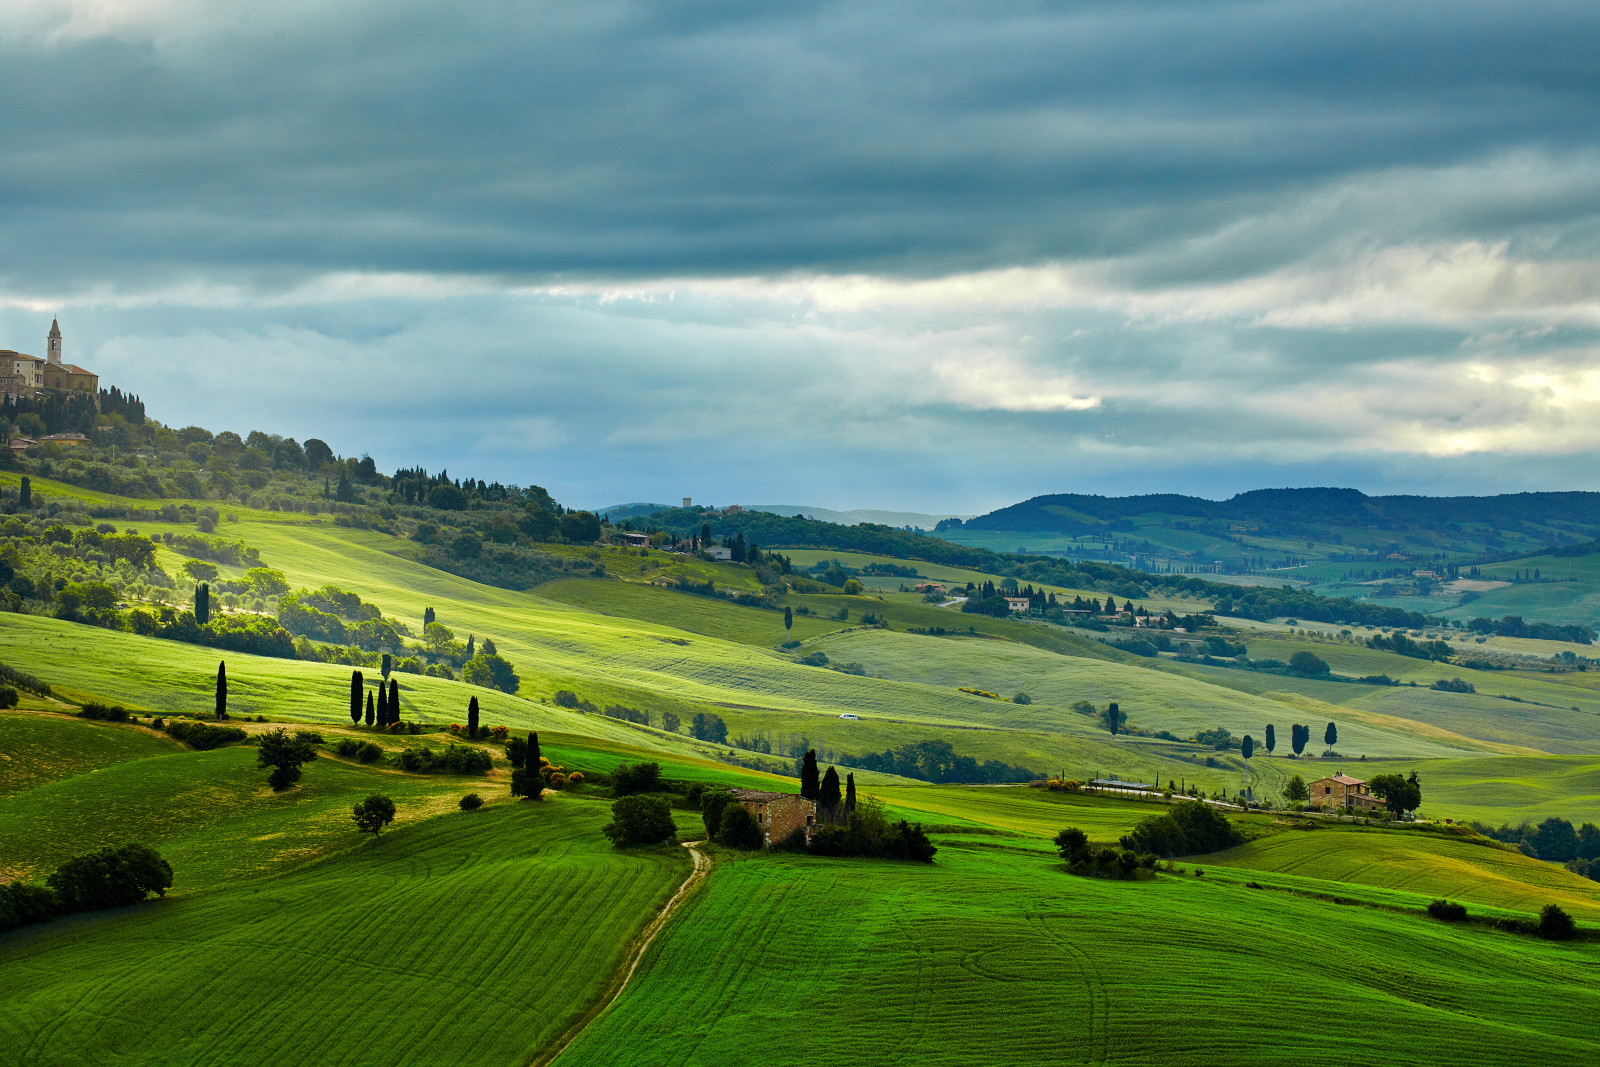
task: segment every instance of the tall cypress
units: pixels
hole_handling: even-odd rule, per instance
[[[194,596],[194,615],[197,623],[203,625],[207,623],[210,615],[209,598],[209,588],[208,583],[202,582],[197,586]]]
[[[436,621],[436,615],[435,610],[431,607],[426,607],[423,616],[423,622],[425,626]]]
[[[367,726],[371,727],[375,725],[376,719],[375,704],[373,695],[370,691],[367,693],[365,717],[365,722]]]
[[[839,808],[841,801],[840,779],[835,768],[830,765],[823,777],[820,785],[818,800],[819,808],[831,815]]]
[[[1265,728],[1265,747],[1269,755],[1273,752],[1276,742],[1274,725],[1269,723]]]
[[[470,698],[468,708],[468,738],[476,738],[479,730],[480,711],[478,698],[474,695]]]
[[[848,773],[846,777],[846,788],[844,806],[844,812],[847,817],[854,813],[857,804],[856,789],[853,773]]]
[[[786,606],[784,610],[784,625],[786,631],[792,630],[793,622],[793,614],[792,607]]]
[[[362,717],[362,697],[364,689],[364,676],[360,670],[353,670],[350,683],[349,702],[350,706],[349,711],[353,724],[360,724]]]
[[[391,724],[400,722],[401,709],[398,685],[397,679],[391,679],[389,685],[389,697],[388,704],[389,720]]]
[[[530,770],[538,771],[542,757],[537,732],[530,732],[526,760],[526,765]]]
[[[392,671],[393,663],[392,658],[390,653],[383,653],[381,660],[381,674],[384,679],[388,679]]]
[[[31,479],[27,476],[23,476],[20,481],[19,496],[19,506],[24,509],[31,508],[32,504],[31,497]]]
[[[227,697],[228,691],[225,667],[225,661],[220,661],[216,677],[215,692],[215,716],[217,720],[224,720],[228,719],[227,706]]]
[[[469,660],[475,655],[475,636],[470,633],[466,648],[466,656]]]
[[[808,749],[803,757],[800,777],[801,785],[801,797],[816,802],[819,796],[819,774],[815,749]]]

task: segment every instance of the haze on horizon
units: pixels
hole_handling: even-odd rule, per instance
[[[52,316],[60,315],[68,358],[141,395],[162,422],[322,437],[341,452],[545,487],[580,507],[638,500],[760,501],[972,514],[1049,492],[1181,492],[1217,498],[1260,486],[1323,485],[1438,494],[1600,488],[1600,151],[1594,147],[1600,8],[1573,3],[1083,3],[1059,10],[1033,4],[443,4],[285,2],[232,11],[187,0],[19,0],[0,19],[0,347],[38,353]]]

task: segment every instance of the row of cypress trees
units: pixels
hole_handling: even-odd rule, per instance
[[[821,817],[825,820],[848,817],[856,808],[856,790],[853,773],[847,773],[842,793],[840,779],[835,767],[830,765],[824,774],[820,775],[815,749],[808,749],[802,759],[800,796],[816,803]]]
[[[381,682],[376,689],[376,700],[372,692],[366,693],[364,718],[366,725],[384,727],[400,721],[400,703],[398,679],[390,679],[386,686]],[[360,725],[363,719],[363,694],[365,690],[364,674],[359,670],[354,670],[351,677],[349,695],[349,713],[353,724]]]

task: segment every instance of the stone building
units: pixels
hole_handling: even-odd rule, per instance
[[[47,358],[43,359],[11,350],[0,350],[0,393],[31,398],[41,389],[98,394],[98,376],[85,368],[64,362],[62,356],[62,335],[57,321],[53,320],[47,339]]]
[[[745,808],[762,832],[764,846],[769,847],[783,840],[797,829],[804,829],[808,842],[816,823],[816,803],[800,796],[745,788],[733,788],[728,791]]]
[[[1385,802],[1369,793],[1366,781],[1338,773],[1333,776],[1316,780],[1308,785],[1310,796],[1308,802],[1314,806],[1335,810],[1350,808],[1366,810],[1383,807]]]

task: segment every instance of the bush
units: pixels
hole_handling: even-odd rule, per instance
[[[331,746],[333,751],[342,758],[355,758],[364,744],[356,739],[348,738],[341,738]]]
[[[743,804],[729,803],[722,809],[718,828],[713,838],[717,844],[736,849],[751,850],[762,848],[763,834]]]
[[[114,722],[127,722],[129,713],[119,705],[109,707],[95,702],[89,702],[82,705],[78,713],[80,717],[94,720]]]
[[[511,795],[536,800],[540,798],[545,787],[544,780],[537,768],[520,767],[513,770],[510,789]]]
[[[24,926],[50,921],[59,913],[59,905],[55,892],[49,888],[18,882],[0,884],[0,932]]]
[[[1330,669],[1327,663],[1309,651],[1301,651],[1293,654],[1289,661],[1289,669],[1294,673],[1309,677],[1324,676],[1330,674]]]
[[[1441,921],[1450,922],[1464,922],[1468,916],[1467,910],[1464,905],[1454,902],[1436,899],[1428,904],[1427,911],[1430,916]]]
[[[470,793],[463,796],[459,802],[459,808],[463,811],[474,811],[480,808],[484,804],[482,799],[477,793]]]
[[[1062,859],[1070,863],[1080,862],[1088,854],[1089,844],[1087,836],[1081,829],[1070,827],[1059,832],[1054,841]]]
[[[714,789],[701,792],[700,801],[702,819],[708,839],[714,840],[720,825],[721,815],[728,806],[735,803],[735,798],[725,789]]]
[[[198,750],[210,750],[246,740],[248,735],[239,727],[220,727],[190,720],[172,719],[165,724],[165,731],[171,736]]]
[[[1012,698],[1012,703],[1020,705],[1029,705],[1033,702],[1031,696],[1025,692],[1017,692]]]
[[[369,741],[361,744],[356,756],[362,764],[371,764],[383,757],[383,748]]]
[[[0,685],[0,709],[14,708],[18,705],[20,698],[19,693],[17,689],[8,685]]]
[[[98,910],[142,902],[151,892],[162,896],[174,881],[171,866],[153,850],[144,845],[130,844],[114,849],[110,848],[72,859],[61,865],[47,880],[56,895],[62,913]]]
[[[661,777],[659,764],[651,762],[632,765],[620,764],[611,772],[609,778],[615,795],[620,797],[643,793],[664,791],[667,787]]]
[[[1167,813],[1146,817],[1121,842],[1124,848],[1166,856],[1190,855],[1218,851],[1240,843],[1242,837],[1222,813],[1210,805],[1197,800],[1177,802]]]
[[[472,746],[450,744],[443,752],[437,752],[427,745],[412,745],[401,751],[395,758],[397,765],[408,772],[417,773],[443,772],[478,775],[486,774],[491,769],[492,759],[486,751]]]
[[[1577,931],[1571,916],[1556,904],[1546,904],[1541,910],[1538,922],[1537,931],[1540,937],[1551,940],[1567,940],[1573,937]]]
[[[613,821],[603,829],[603,833],[618,847],[655,844],[675,838],[676,830],[669,805],[662,799],[640,796],[627,796],[612,804]]]

